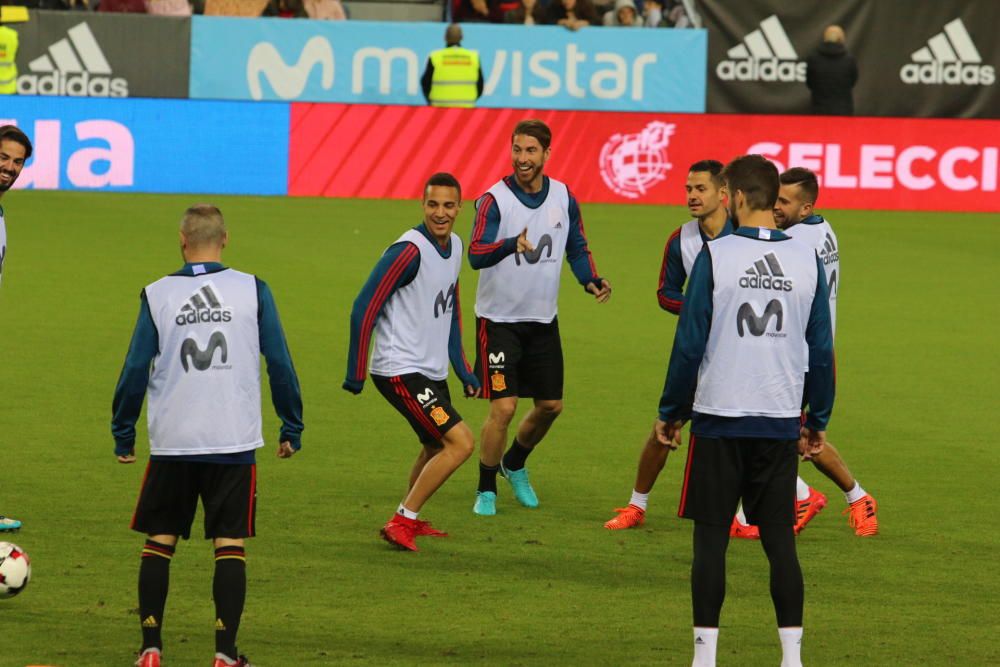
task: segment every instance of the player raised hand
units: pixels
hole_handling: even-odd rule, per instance
[[[595,282],[589,283],[586,288],[588,292],[593,293],[598,303],[605,303],[610,299],[611,293],[611,287],[609,282],[605,279],[601,279],[600,286]]]
[[[516,251],[519,253],[533,252],[534,246],[527,240],[527,227],[526,227],[517,238],[517,246]]]

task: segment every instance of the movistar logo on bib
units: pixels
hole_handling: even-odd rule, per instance
[[[778,259],[774,253],[768,253],[763,257],[755,261],[751,267],[746,270],[744,275],[739,278],[739,286],[743,288],[760,289],[769,289],[785,291],[790,291],[794,288],[792,278],[786,278],[784,272]]]

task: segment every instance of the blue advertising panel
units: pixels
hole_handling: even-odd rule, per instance
[[[15,123],[33,140],[34,150],[15,187],[44,189],[233,194],[286,194],[287,181],[289,104],[136,99],[103,100],[91,98],[7,96],[0,111],[0,124]]]
[[[444,24],[436,23],[335,22],[193,17],[190,97],[206,99],[272,100],[423,105],[420,79],[430,52],[443,46]],[[705,108],[707,37],[705,30],[642,30],[603,27],[587,28],[574,32],[555,26],[503,26],[466,24],[463,46],[479,51],[486,85],[479,107],[684,112],[701,113]]]

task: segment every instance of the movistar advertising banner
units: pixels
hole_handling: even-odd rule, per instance
[[[35,148],[14,188],[40,189],[239,194],[286,194],[287,188],[289,105],[277,103],[258,104],[247,102],[134,99],[109,100],[65,97],[6,96],[0,108],[0,124],[14,123],[27,133]]]
[[[209,98],[424,105],[420,81],[430,52],[444,45],[444,23],[385,23],[358,21],[338,22],[194,17],[192,25],[190,97]],[[480,52],[485,85],[479,107],[697,112],[705,109],[706,32],[702,30],[637,30],[618,28],[586,28],[572,33],[562,27],[466,25],[463,46]]]
[[[17,84],[19,95],[29,95],[118,98],[125,97],[187,98],[190,49],[190,19],[131,14],[58,11],[31,11],[31,21],[9,25],[19,33],[19,47],[16,60],[19,74]]]

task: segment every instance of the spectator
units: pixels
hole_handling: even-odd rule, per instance
[[[550,25],[560,25],[574,31],[586,26],[600,24],[595,8],[590,0],[553,0],[544,13],[543,23]]]
[[[270,0],[262,15],[270,17],[291,18],[309,18],[306,11],[302,0]]]
[[[85,11],[91,9],[91,4],[98,4],[89,0],[40,0],[37,4],[38,9],[61,10],[81,10]]]
[[[603,23],[605,26],[628,27],[643,27],[643,22],[639,20],[638,13],[634,0],[616,0],[613,11],[606,13],[603,18]]]
[[[513,9],[504,13],[503,18],[503,22],[509,24],[516,24],[533,25],[537,22],[541,22],[536,16],[543,9],[537,0],[520,0],[517,6]]]
[[[146,10],[148,14],[163,16],[192,16],[192,6],[189,0],[145,0]]]
[[[500,10],[500,0],[452,0],[452,12],[454,22],[489,22],[498,23],[503,21],[503,14]]]
[[[259,17],[266,8],[269,0],[204,0],[204,15],[254,17]]]
[[[450,24],[445,33],[446,47],[432,52],[429,57],[421,81],[423,94],[430,105],[438,107],[474,107],[476,101],[482,94],[484,86],[484,78],[480,64],[478,51],[462,48],[461,43],[463,36],[461,28],[458,24]]]
[[[662,27],[666,25],[663,10],[664,8],[662,0],[645,0],[643,4],[642,13],[643,27]]]
[[[348,16],[340,0],[304,0],[304,7],[309,18],[327,20],[346,20]]]
[[[858,71],[855,59],[847,50],[845,44],[845,34],[841,26],[831,25],[825,29],[822,42],[818,49],[807,58],[807,70],[806,83],[811,92],[811,114],[853,116],[854,110],[852,90],[858,80]]]
[[[684,4],[679,0],[667,0],[671,5],[666,13],[666,17],[661,25],[666,27],[683,28],[691,28],[695,27],[692,21],[688,15]]]
[[[101,0],[98,6],[98,11],[105,12],[138,13],[145,13],[146,11],[144,0]]]

